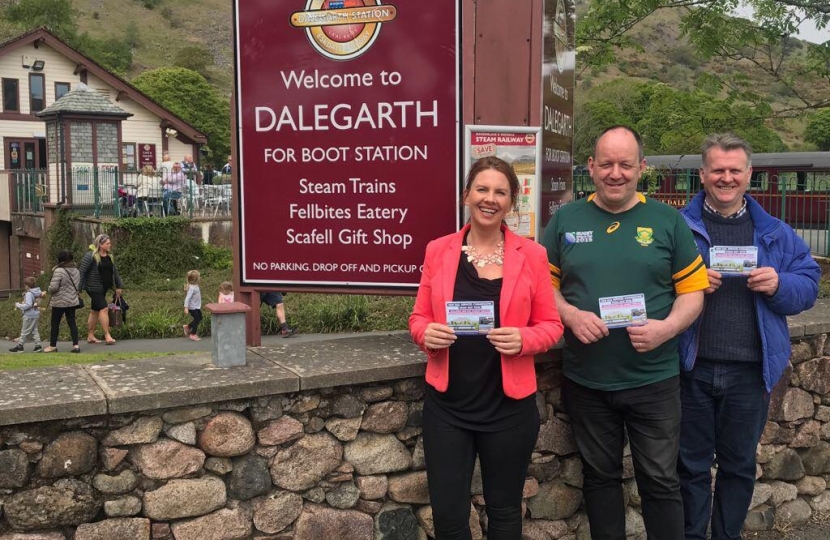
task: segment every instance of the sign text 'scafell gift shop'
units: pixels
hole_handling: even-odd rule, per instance
[[[396,290],[416,287],[426,245],[430,240],[458,229],[459,215],[459,13],[455,0],[382,4],[374,0],[317,0],[299,1],[237,0],[235,4],[237,72],[236,87],[240,190],[241,280],[244,285],[295,285],[325,288],[351,287]]]

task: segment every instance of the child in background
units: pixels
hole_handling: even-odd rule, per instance
[[[201,306],[201,294],[199,284],[200,274],[198,270],[191,270],[186,275],[186,279],[185,290],[187,291],[184,303],[184,312],[192,317],[192,323],[183,325],[185,336],[194,341],[202,340],[197,333],[198,327],[202,319]]]
[[[42,347],[38,327],[38,323],[40,315],[40,311],[38,307],[38,300],[42,295],[41,289],[36,286],[36,279],[31,276],[24,279],[25,288],[24,293],[23,302],[14,304],[16,308],[21,310],[22,314],[22,326],[21,333],[16,346],[10,349],[10,352],[24,352],[24,344],[30,337],[35,344],[33,352],[42,352]]]
[[[234,302],[234,294],[232,282],[225,281],[220,284],[218,303],[230,303]]]

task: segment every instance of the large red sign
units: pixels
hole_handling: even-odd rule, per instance
[[[459,221],[460,144],[459,47],[459,8],[455,0],[385,3],[375,0],[235,0],[237,78],[236,82],[240,199],[241,283],[326,288],[356,287],[396,290],[418,286],[426,243],[457,229]]]

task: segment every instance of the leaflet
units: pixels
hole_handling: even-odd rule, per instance
[[[494,302],[490,301],[462,302],[456,301],[446,302],[447,325],[454,329],[456,335],[484,335],[494,328],[495,316]]]
[[[639,293],[635,294],[599,298],[600,316],[609,329],[616,328],[622,328],[637,324],[644,324],[647,320],[646,307],[644,294]]]
[[[750,273],[757,268],[758,254],[757,246],[712,246],[710,249],[710,269],[714,270],[722,274],[731,275],[745,275]]]

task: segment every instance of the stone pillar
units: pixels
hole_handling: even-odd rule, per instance
[[[240,302],[231,303],[209,303],[204,308],[211,313],[212,355],[212,363],[218,367],[229,367],[246,365],[246,314],[252,310],[248,305]]]

